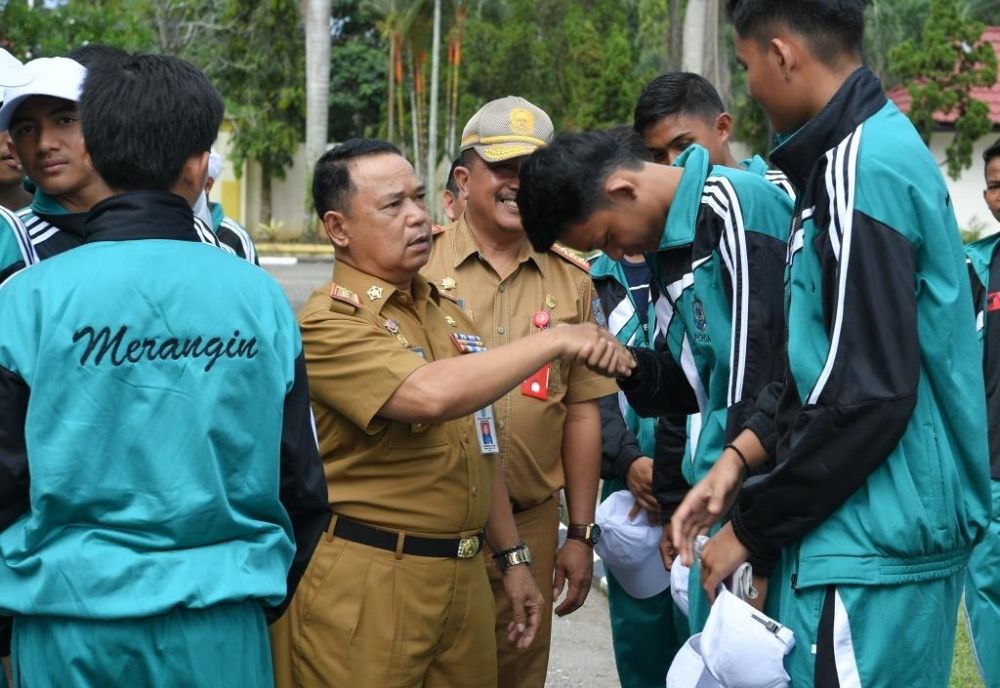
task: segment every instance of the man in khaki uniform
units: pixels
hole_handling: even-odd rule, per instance
[[[490,403],[548,361],[581,362],[614,375],[631,366],[630,356],[593,324],[553,329],[538,338],[487,351],[461,308],[417,274],[430,255],[431,231],[423,188],[410,165],[390,143],[355,139],[328,152],[319,160],[314,175],[314,202],[336,251],[335,280],[316,291],[299,313],[317,431],[334,514],[286,615],[271,629],[277,686],[439,687],[495,687],[496,651],[492,595],[480,551],[484,538],[500,553],[503,587],[516,614],[507,639],[521,647],[529,646],[538,629],[543,602],[528,568],[529,552],[519,541],[503,480],[493,480],[499,465]]]
[[[519,533],[534,554],[533,574],[546,602],[539,633],[531,649],[512,648],[504,639],[513,613],[503,594],[502,577],[489,567],[496,604],[500,686],[535,687],[545,685],[553,602],[568,581],[568,592],[555,613],[569,614],[584,603],[591,585],[593,561],[593,523],[599,476],[601,440],[597,399],[618,390],[614,382],[579,365],[559,362],[544,366],[494,405],[502,464]],[[523,230],[515,200],[521,159],[549,141],[554,130],[547,114],[522,98],[512,96],[489,102],[473,116],[463,131],[461,161],[454,178],[467,198],[466,212],[457,222],[436,233],[433,253],[422,273],[463,307],[491,348],[538,337],[558,323],[592,322],[595,297],[586,262],[559,248],[546,253],[535,253]],[[557,554],[558,504],[555,494],[565,485],[570,526],[568,541]]]

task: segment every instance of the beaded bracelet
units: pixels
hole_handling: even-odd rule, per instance
[[[729,449],[736,453],[742,464],[745,471],[745,475],[749,475],[750,471],[751,471],[749,463],[744,453],[737,447],[733,444],[725,444],[724,449]]]

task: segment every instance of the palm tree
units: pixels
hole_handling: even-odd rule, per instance
[[[389,141],[396,142],[398,136],[402,144],[405,127],[402,86],[404,79],[404,68],[403,49],[409,38],[410,29],[423,7],[426,0],[365,0],[361,7],[376,18],[375,22],[389,50],[387,58],[387,137]]]
[[[307,110],[306,133],[306,156],[308,164],[313,164],[323,153],[327,143],[329,99],[331,33],[330,29],[331,11],[331,0],[306,0],[305,28],[306,38],[306,106]]]

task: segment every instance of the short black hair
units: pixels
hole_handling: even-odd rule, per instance
[[[644,135],[647,129],[666,117],[682,114],[700,117],[711,122],[726,109],[715,87],[706,79],[700,75],[688,72],[667,72],[653,79],[642,91],[635,107],[633,121],[634,130],[640,135]]]
[[[609,203],[602,185],[612,172],[621,168],[640,169],[644,162],[636,153],[620,144],[606,132],[592,132],[576,134],[559,134],[548,146],[540,148],[529,156],[521,166],[517,201],[523,226],[534,248],[538,251],[546,251],[573,225],[586,220],[593,212]]]
[[[452,162],[445,185],[445,189],[456,195],[460,192],[454,175],[456,168],[462,165],[461,158],[460,156]]]
[[[87,44],[71,51],[65,56],[90,69],[107,63],[118,64],[128,59],[129,53],[120,48],[99,44]]]
[[[472,169],[473,161],[477,160],[485,162],[472,146],[466,149],[461,151],[457,160],[458,164],[468,169]]]
[[[771,37],[770,33],[778,25],[782,25],[802,35],[807,41],[811,52],[821,61],[829,65],[836,64],[845,53],[860,55],[862,51],[864,28],[864,0],[727,0],[727,14],[738,35],[744,39],[752,37],[760,43],[766,43]]]
[[[995,158],[1000,157],[1000,139],[998,139],[984,151],[983,155],[984,165],[988,165]]]
[[[653,161],[648,148],[642,138],[633,127],[625,124],[622,124],[609,128],[606,133],[610,136],[621,146],[631,151],[644,162],[651,162]]]
[[[111,188],[122,190],[169,190],[178,180],[186,162],[192,156],[208,152],[216,138],[223,114],[222,99],[207,77],[190,64],[176,57],[157,55],[135,55],[118,63],[100,61],[88,70],[78,104],[86,146],[97,171]]]
[[[352,138],[330,149],[319,158],[314,169],[312,190],[314,207],[320,219],[330,210],[342,211],[347,208],[355,189],[350,177],[349,165],[352,161],[363,157],[387,153],[402,155],[398,148],[392,144],[383,140],[364,138]]]

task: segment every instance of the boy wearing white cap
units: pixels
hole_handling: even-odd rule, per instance
[[[70,58],[38,58],[25,66],[33,78],[26,86],[8,89],[6,101],[0,111],[0,130],[10,130],[10,145],[37,189],[32,204],[18,213],[28,230],[38,256],[43,259],[82,244],[82,229],[87,210],[111,192],[91,164],[84,142],[76,106],[86,69]]]
[[[83,226],[90,208],[111,192],[91,164],[77,111],[77,101],[88,69],[76,60],[65,57],[35,59],[23,67],[31,79],[24,85],[7,89],[5,102],[0,111],[0,131],[9,130],[12,147],[36,189],[32,204],[18,212],[18,216],[26,227],[33,247],[39,259],[43,260],[80,245],[84,242]],[[108,48],[107,53],[91,50],[86,58],[113,64],[121,58],[119,50]],[[199,230],[205,242],[219,245],[219,241],[206,225],[200,223]],[[12,263],[6,260],[0,264],[0,277],[12,271]]]
[[[26,266],[37,262],[38,258],[32,246],[26,229],[12,211],[17,208],[10,208],[4,203],[0,203],[0,283],[15,272]],[[5,95],[4,87],[22,86],[29,81],[31,77],[22,64],[5,50],[0,47],[0,105],[4,101]],[[15,156],[10,154],[9,158],[16,166],[15,177],[16,183],[20,184],[23,173]],[[0,137],[0,146],[7,148],[5,137]],[[0,164],[6,166],[11,164],[6,157]]]

